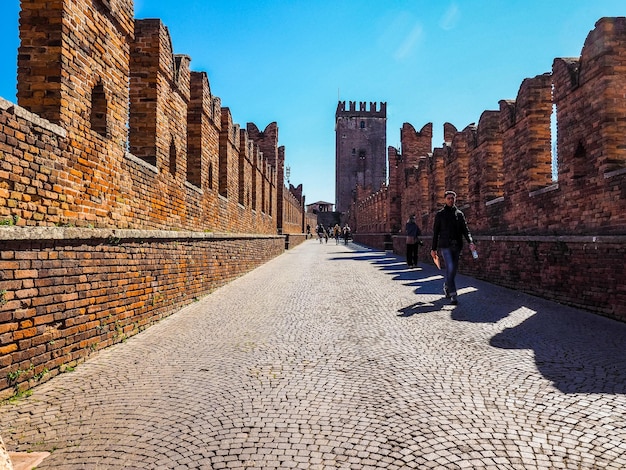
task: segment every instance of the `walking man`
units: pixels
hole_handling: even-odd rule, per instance
[[[444,193],[445,203],[443,208],[436,213],[434,224],[431,256],[436,257],[438,247],[440,249],[445,263],[445,272],[444,295],[449,298],[452,305],[458,304],[457,295],[457,291],[455,281],[459,259],[463,243],[463,238],[465,238],[469,244],[470,250],[475,250],[475,246],[467,225],[464,214],[455,206],[456,198],[456,192],[448,190]]]
[[[410,215],[410,216],[405,226],[406,236],[406,260],[409,268],[413,268],[417,267],[418,261],[418,247],[419,241],[417,237],[421,235],[421,231],[416,223],[415,215]]]

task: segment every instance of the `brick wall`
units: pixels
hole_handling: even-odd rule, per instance
[[[158,19],[133,20],[131,0],[112,3],[59,1],[43,9],[43,0],[24,1],[20,17],[21,42],[18,65],[18,99],[23,108],[1,101],[4,162],[8,172],[19,171],[20,178],[3,176],[0,186],[10,192],[7,204],[0,207],[0,216],[19,218],[18,225],[67,225],[96,227],[182,229],[275,234],[282,218],[282,197],[279,209],[277,184],[282,177],[285,148],[277,149],[278,129],[274,122],[261,134],[252,123],[256,144],[232,119],[229,111],[211,92],[206,73],[189,71],[189,56],[173,53],[172,39],[166,26]]]
[[[626,17],[600,19],[588,36],[579,59],[555,59],[552,72],[523,80],[515,100],[501,100],[498,109],[483,112],[477,126],[472,124],[460,131],[447,122],[444,126],[444,146],[431,150],[432,130],[428,124],[418,133],[411,124],[404,124],[401,133],[402,152],[389,148],[389,158],[395,167],[387,189],[363,196],[353,207],[351,217],[358,221],[369,221],[379,215],[382,207],[400,202],[402,219],[390,220],[390,227],[402,223],[411,212],[418,216],[418,224],[427,236],[431,232],[435,213],[442,206],[444,189],[454,189],[458,195],[457,204],[465,213],[481,253],[479,262],[462,263],[461,270],[481,278],[626,321],[626,273],[622,260],[626,243],[626,148],[623,144],[626,126]],[[355,226],[366,231],[355,235],[355,239],[381,239],[360,223]],[[404,236],[398,235],[394,241],[395,250],[404,254]],[[551,136],[551,123],[556,119],[557,136]],[[420,250],[424,262],[429,260],[428,250]],[[557,165],[553,168],[552,161],[556,155]]]
[[[287,219],[292,246],[303,240],[304,205],[281,191],[285,147],[278,148],[278,127],[274,122],[262,133],[251,123],[245,129],[233,122],[230,110],[212,93],[206,73],[189,70],[190,57],[174,53],[168,29],[160,20],[134,20],[132,0],[59,0],[23,0],[20,16],[21,43],[18,60],[18,106],[0,98],[0,395],[5,397],[39,383],[86,358],[89,354],[136,333],[188,303],[284,252],[286,238],[279,234],[279,223]],[[287,213],[277,213],[279,195]]]
[[[282,234],[298,234],[305,233],[302,226],[303,222],[303,206],[301,201],[292,193],[286,188],[283,194],[283,213]]]
[[[283,252],[284,238],[276,235],[219,235],[195,232],[42,227],[38,229],[13,227],[2,227],[0,233],[0,396],[4,398],[33,386],[77,364],[96,351],[123,340],[141,331],[157,321]]]

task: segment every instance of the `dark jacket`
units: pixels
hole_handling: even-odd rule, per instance
[[[464,214],[455,206],[451,206],[445,205],[445,207],[436,213],[433,231],[432,250],[437,250],[437,248],[449,248],[455,245],[461,250],[464,238],[471,244],[473,241],[467,226],[466,220]]]
[[[405,227],[407,237],[412,237],[417,238],[420,234],[421,236],[421,232],[418,226],[414,220],[408,220]]]

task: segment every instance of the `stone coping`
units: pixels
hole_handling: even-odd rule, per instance
[[[0,98],[0,109],[11,113],[18,117],[22,118],[33,123],[35,125],[54,133],[60,137],[64,138],[67,136],[67,132],[61,127],[35,114],[30,112],[16,104],[1,97]]]
[[[216,240],[241,239],[285,238],[284,235],[257,234],[214,232],[207,232],[160,230],[118,229],[94,228],[62,227],[28,227],[0,226],[0,240],[61,240],[76,239],[91,240],[95,239],[110,240],[139,239],[143,240],[158,239],[212,239]]]
[[[556,235],[552,236],[548,235],[497,235],[493,236],[485,235],[472,235],[472,238],[476,241],[509,242],[552,242],[575,243],[626,243],[626,235],[583,235],[579,236],[573,235]],[[419,237],[424,240],[432,238],[432,235],[427,234]],[[406,236],[397,234],[393,237],[404,237]]]

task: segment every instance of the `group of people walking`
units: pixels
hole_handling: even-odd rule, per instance
[[[456,305],[458,301],[458,297],[455,279],[457,273],[459,260],[463,245],[463,240],[467,241],[473,254],[477,252],[463,212],[456,205],[456,192],[448,190],[444,194],[445,206],[436,213],[433,228],[433,234],[431,248],[431,255],[436,264],[440,267],[438,249],[441,253],[445,267],[445,279],[443,287],[444,296],[449,299],[451,304]],[[417,267],[418,258],[418,247],[424,243],[418,238],[422,233],[415,220],[415,216],[411,214],[405,226],[406,238],[406,261],[409,268]]]
[[[351,238],[351,230],[347,223],[342,228],[338,223],[331,227],[325,228],[323,224],[318,224],[316,228],[316,232],[320,243],[327,243],[329,238],[330,237],[334,238],[337,245],[342,237],[346,245]]]

